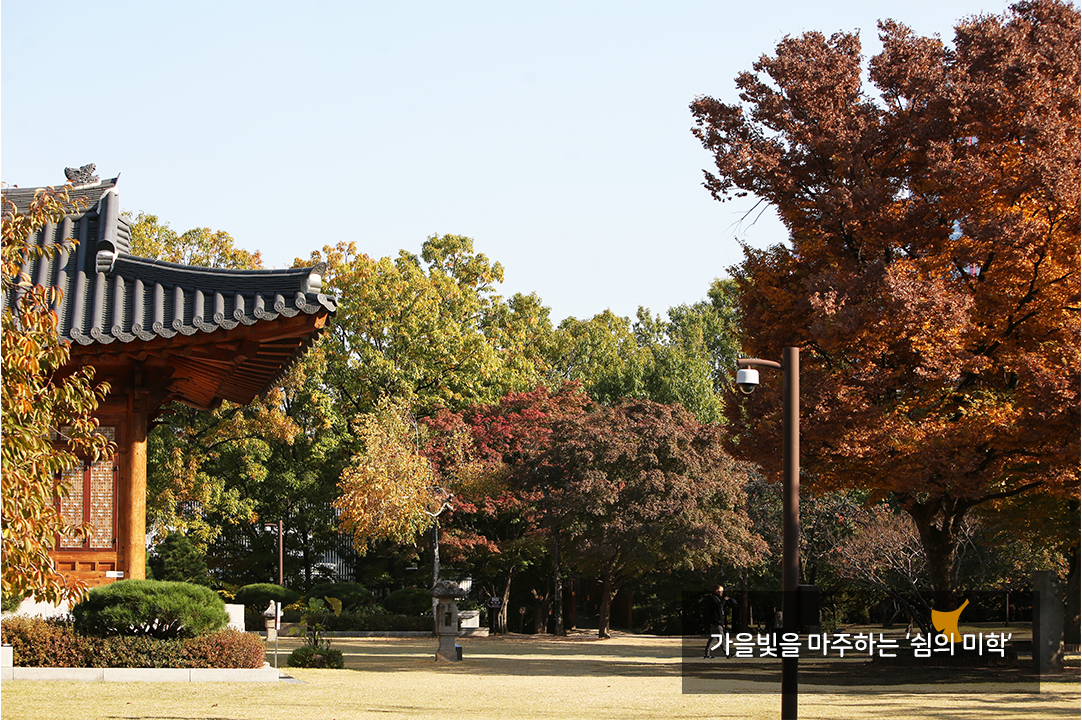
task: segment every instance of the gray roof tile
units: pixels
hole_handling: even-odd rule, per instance
[[[34,284],[59,286],[64,293],[56,305],[60,335],[78,346],[123,344],[217,332],[303,314],[335,313],[338,299],[321,291],[326,265],[280,270],[240,270],[196,267],[129,255],[131,228],[120,215],[114,179],[71,189],[72,198],[86,196],[91,203],[85,210],[38,230],[33,242],[44,246],[77,239],[76,247],[51,257],[26,262],[22,269]],[[4,200],[12,202],[24,212],[36,189],[4,188]],[[274,383],[311,342],[305,342],[270,379]],[[15,297],[7,297],[3,304],[13,306]]]

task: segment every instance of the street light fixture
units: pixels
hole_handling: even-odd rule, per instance
[[[743,394],[751,394],[758,384],[758,371],[751,368],[763,367],[783,370],[783,416],[782,420],[783,448],[783,633],[799,633],[799,540],[800,536],[799,495],[800,452],[799,443],[799,348],[786,346],[782,351],[782,362],[778,362],[753,358],[738,359],[738,387]],[[798,683],[797,679],[798,657],[782,658],[782,720],[797,720]]]

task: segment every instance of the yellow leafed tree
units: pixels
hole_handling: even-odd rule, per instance
[[[339,512],[341,529],[352,534],[355,546],[363,553],[374,540],[385,539],[404,543],[413,542],[435,523],[435,516],[449,496],[438,483],[432,463],[420,453],[420,429],[414,422],[408,407],[400,401],[383,400],[374,412],[363,416],[357,421],[356,434],[364,448],[343,472],[339,484],[341,495],[334,503]]]

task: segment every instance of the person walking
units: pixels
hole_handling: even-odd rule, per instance
[[[703,658],[711,659],[715,657],[713,652],[720,647],[727,658],[729,654],[725,642],[725,612],[727,605],[731,604],[735,605],[735,601],[724,596],[724,586],[719,584],[713,591],[705,596],[704,611],[707,626],[708,636]]]

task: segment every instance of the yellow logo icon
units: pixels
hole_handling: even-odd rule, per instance
[[[951,643],[961,642],[962,636],[958,629],[958,625],[959,617],[962,611],[969,603],[968,598],[957,610],[947,612],[932,610],[931,613],[933,624],[937,631],[949,637]]]

